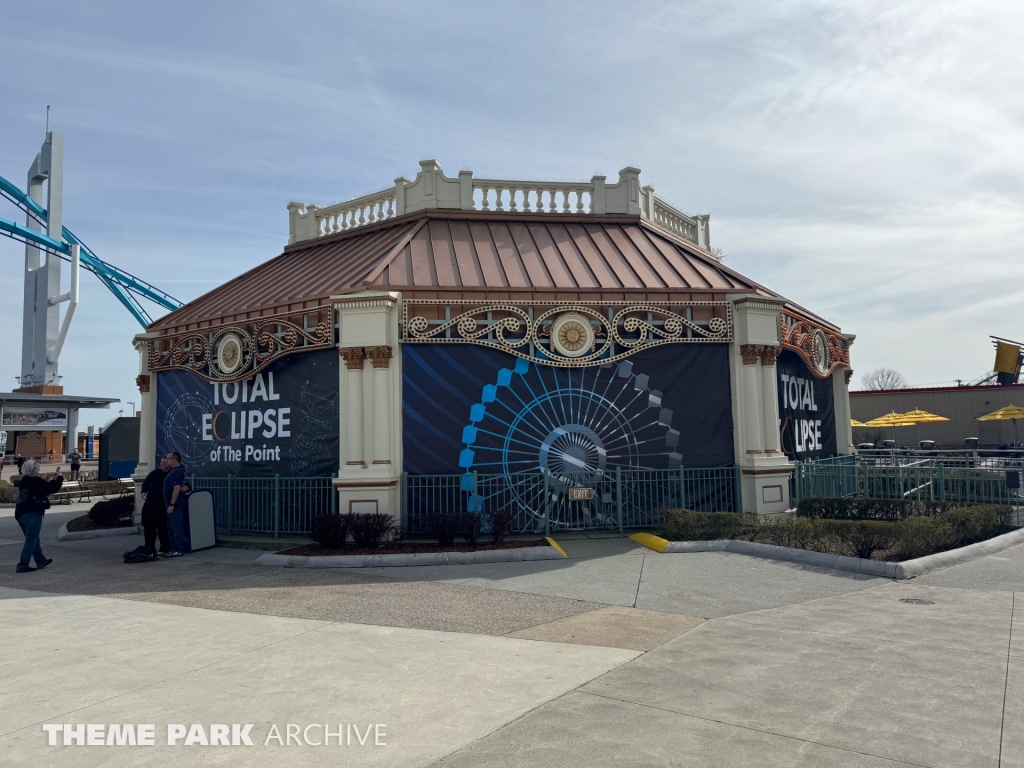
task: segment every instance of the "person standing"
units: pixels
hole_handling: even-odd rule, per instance
[[[168,528],[168,514],[164,503],[163,482],[167,475],[166,460],[162,458],[157,469],[148,474],[142,485],[142,495],[144,502],[141,512],[141,520],[144,528],[145,544],[151,552],[155,550],[155,543],[158,536],[160,541],[160,554],[166,556],[172,549],[170,542]]]
[[[19,483],[19,493],[15,510],[16,520],[26,538],[16,570],[17,573],[25,573],[45,568],[52,563],[52,559],[45,558],[39,542],[44,514],[50,503],[47,497],[51,494],[59,491],[63,483],[63,477],[58,473],[53,479],[48,481],[39,476],[39,463],[36,459],[28,458],[22,466],[23,475]],[[36,568],[30,567],[29,561],[34,558],[36,564]]]
[[[163,481],[163,496],[167,519],[168,532],[171,540],[170,549],[164,556],[169,557],[181,557],[184,544],[184,511],[186,499],[184,488],[186,484],[185,470],[181,463],[181,455],[176,451],[171,451],[164,458],[164,465],[167,470],[167,474]]]
[[[72,452],[67,455],[68,462],[70,463],[70,480],[75,481],[80,480],[80,471],[82,458],[76,447]]]

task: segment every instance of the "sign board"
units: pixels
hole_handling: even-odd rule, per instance
[[[569,501],[581,501],[592,500],[594,497],[594,492],[593,488],[576,487],[578,488],[569,488]]]
[[[42,407],[38,406],[4,406],[0,412],[0,426],[5,430],[15,431],[22,430],[41,431],[66,429],[68,425],[68,409]]]

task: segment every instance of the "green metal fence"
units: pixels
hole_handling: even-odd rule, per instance
[[[910,460],[904,463],[886,461],[881,462],[856,456],[845,456],[826,461],[795,462],[793,481],[794,504],[802,498],[824,498],[847,497],[929,500],[1017,505],[1019,497],[1010,473],[1020,472],[1016,467],[982,468],[949,463],[933,459]]]
[[[275,536],[309,534],[311,520],[319,515],[336,512],[337,494],[329,477],[283,477],[275,475],[270,477],[190,477],[189,481],[194,490],[207,489],[214,494],[217,528],[228,533],[248,533],[271,534]]]
[[[546,533],[573,530],[619,530],[661,526],[665,509],[684,507],[706,511],[739,511],[739,472],[736,466],[714,468],[667,470],[625,470],[618,468],[613,472],[581,473],[561,478],[540,472],[506,474],[418,475],[402,473],[402,526],[409,536],[427,536],[427,519],[431,514],[447,512],[473,512],[486,513],[509,510],[514,514],[513,530],[520,533]]]

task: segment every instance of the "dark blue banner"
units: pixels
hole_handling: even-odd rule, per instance
[[[801,357],[791,350],[783,350],[777,360],[778,389],[780,424],[780,439],[783,452],[791,459],[802,460],[832,456],[837,453],[833,384],[831,377],[819,378],[813,375]]]
[[[176,449],[181,454],[188,473],[208,477],[226,476],[263,477],[277,474],[286,477],[329,477],[337,473],[339,452],[338,353],[333,349],[288,356],[279,360],[260,373],[236,383],[212,383],[186,371],[160,372],[157,377],[157,447],[159,456]]]
[[[403,376],[404,468],[412,474],[461,474],[475,470],[484,475],[542,471],[557,476],[578,472],[612,471],[616,469],[668,469],[732,465],[734,460],[728,349],[724,344],[665,345],[634,355],[623,361],[598,367],[563,369],[531,363],[499,351],[473,345],[402,344]]]

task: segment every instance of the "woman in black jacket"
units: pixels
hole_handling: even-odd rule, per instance
[[[24,462],[22,469],[23,475],[19,483],[19,492],[15,512],[15,517],[25,536],[25,543],[15,572],[20,573],[31,572],[45,567],[52,563],[52,559],[45,559],[39,541],[44,514],[50,503],[47,497],[51,494],[59,491],[63,483],[63,477],[59,474],[48,481],[39,476],[39,462],[35,459],[29,459]],[[34,558],[37,567],[33,568],[29,566],[30,558]]]

